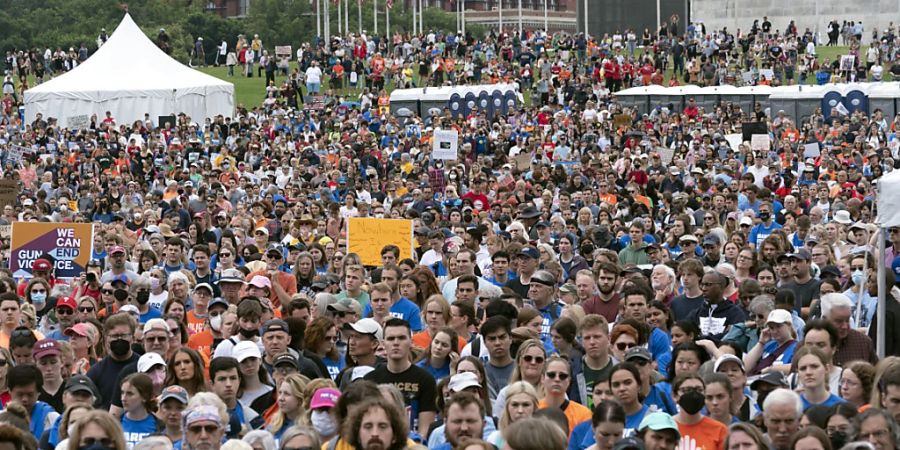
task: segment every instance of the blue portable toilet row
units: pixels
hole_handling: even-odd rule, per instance
[[[447,107],[454,117],[466,117],[474,110],[485,113],[487,117],[492,118],[496,115],[505,115],[519,106],[523,103],[523,98],[514,84],[495,84],[493,85],[458,86],[449,86],[434,88],[400,89],[392,92],[390,102],[391,111],[395,112],[402,108],[406,108],[424,117],[428,115],[430,111],[436,109],[443,111]]]

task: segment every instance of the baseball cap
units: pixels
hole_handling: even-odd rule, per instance
[[[533,246],[524,246],[517,254],[517,256],[526,256],[535,259],[539,259],[540,255],[539,251]]]
[[[768,384],[769,385],[779,387],[788,387],[788,384],[783,374],[779,371],[770,371],[760,376],[754,380],[750,383],[750,387],[752,390],[756,390],[760,383]]]
[[[87,337],[92,340],[95,335],[95,331],[94,327],[85,323],[77,323],[64,331],[64,335],[70,337],[77,335],[83,337]]]
[[[47,271],[51,270],[52,266],[48,260],[44,258],[39,259],[35,260],[32,266],[32,271]]]
[[[791,313],[783,309],[775,309],[769,313],[766,323],[791,324],[792,320]]]
[[[718,372],[720,368],[724,363],[731,362],[737,363],[743,373],[746,371],[742,360],[736,356],[732,354],[724,354],[715,361],[714,366],[714,372]]]
[[[827,265],[820,270],[820,277],[824,278],[827,276],[831,276],[837,278],[841,276],[840,270],[836,266],[832,265]]]
[[[73,393],[76,392],[86,392],[92,395],[95,399],[99,399],[101,395],[99,390],[90,378],[85,375],[73,375],[66,380],[65,392]]]
[[[230,268],[222,271],[221,277],[218,279],[217,284],[226,283],[237,283],[246,284],[243,274],[240,270],[234,268]]]
[[[137,366],[138,372],[147,373],[155,367],[159,365],[166,367],[166,363],[160,355],[154,352],[147,352],[139,358]]]
[[[612,450],[645,450],[645,447],[642,441],[635,437],[631,436],[619,440],[613,445]]]
[[[260,288],[267,288],[271,289],[271,281],[266,277],[259,275],[255,275],[251,280],[248,285]]]
[[[344,324],[344,330],[349,329],[361,334],[373,336],[376,340],[380,341],[383,340],[383,330],[380,324],[375,320],[371,318],[365,318],[353,323],[348,323]]]
[[[451,392],[460,392],[467,388],[474,387],[482,387],[478,379],[478,376],[471,372],[462,372],[452,376],[451,376],[448,387]]]
[[[169,399],[175,399],[184,404],[188,404],[189,395],[185,388],[178,385],[171,385],[164,388],[160,395],[159,402],[161,403]]]
[[[61,352],[58,341],[51,339],[43,339],[35,343],[32,353],[34,359],[37,360],[47,356],[59,356]]]
[[[671,415],[663,412],[655,412],[645,416],[639,425],[638,430],[643,430],[648,428],[654,431],[671,430],[675,432],[677,438],[680,438],[679,428]]]
[[[310,409],[331,408],[335,406],[342,393],[338,389],[332,388],[319,388],[314,393],[310,403]]]
[[[109,253],[111,255],[118,253],[126,253],[126,250],[121,246],[117,245],[112,247]]]
[[[266,235],[268,236],[269,234],[269,232],[267,228],[263,227],[257,227],[254,232],[262,232]]]
[[[207,310],[211,309],[215,306],[223,306],[227,309],[229,305],[224,299],[220,297],[217,297],[210,301],[210,302],[207,306]]]
[[[357,366],[352,369],[351,376],[351,382],[364,378],[368,374],[374,371],[374,367],[370,366]]]
[[[57,309],[63,307],[69,308],[73,310],[73,311],[77,308],[77,304],[74,298],[70,297],[63,297],[58,299],[55,307]]]
[[[740,221],[740,225],[746,225],[751,226],[753,225],[753,221],[750,217],[746,216],[743,216]]]
[[[299,363],[296,357],[287,352],[277,354],[273,360],[273,367],[278,367],[279,365],[288,364],[299,370]]]
[[[557,282],[556,278],[549,272],[545,270],[539,270],[532,275],[531,280],[532,282],[536,282],[543,285],[552,287],[556,286]]]
[[[800,248],[795,252],[788,255],[788,258],[793,259],[801,259],[807,261],[811,259],[811,255],[808,249],[804,248]]]
[[[328,305],[327,309],[332,311],[341,312],[345,313],[352,312],[360,316],[362,312],[362,306],[355,300],[351,298],[345,298],[333,303]]]
[[[652,356],[648,350],[642,347],[632,347],[625,353],[624,358],[625,361],[628,361],[636,359],[642,359],[646,361],[652,361]]]
[[[703,246],[710,245],[719,245],[720,243],[719,239],[716,235],[712,234],[707,234],[704,238],[702,244]]]
[[[266,255],[272,254],[276,254],[280,257],[283,257],[283,253],[282,248],[280,245],[274,244],[268,247],[266,251]]]
[[[688,233],[681,236],[679,239],[680,242],[688,242],[699,243],[699,241],[697,237],[693,234]]]
[[[215,292],[214,291],[212,287],[209,283],[199,283],[199,284],[195,286],[192,292],[195,292],[201,289],[205,289],[209,291],[211,293]]]
[[[252,357],[261,358],[261,353],[257,344],[251,341],[242,341],[233,347],[232,356],[240,362]]]
[[[135,316],[140,316],[140,312],[136,306],[131,304],[127,304],[119,308],[119,312],[125,312]]]
[[[147,333],[154,330],[161,330],[167,333],[171,333],[171,329],[167,323],[163,319],[159,318],[149,319],[144,325],[143,328],[143,333]]]
[[[272,319],[264,323],[262,330],[262,336],[269,332],[276,331],[282,331],[286,333],[290,333],[289,327],[285,320],[278,319]]]

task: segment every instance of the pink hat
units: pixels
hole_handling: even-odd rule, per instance
[[[341,393],[338,389],[332,388],[321,388],[316,390],[310,403],[310,409],[329,408],[334,407],[341,395]]]
[[[271,281],[267,277],[259,275],[255,275],[250,281],[249,285],[254,286],[260,288],[267,288],[271,289]]]

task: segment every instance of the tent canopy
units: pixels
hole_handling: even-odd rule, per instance
[[[113,34],[91,57],[71,71],[26,91],[25,96],[26,119],[31,122],[39,112],[45,117],[56,117],[64,127],[69,117],[96,114],[101,117],[108,110],[119,123],[143,119],[145,113],[154,119],[160,115],[184,113],[190,115],[196,122],[220,114],[231,116],[234,109],[234,88],[233,84],[192,69],[171,58],[155,45],[126,13]]]

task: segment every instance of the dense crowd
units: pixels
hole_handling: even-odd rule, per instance
[[[182,114],[168,127],[151,118],[122,124],[110,112],[79,129],[67,129],[49,116],[25,124],[16,106],[30,76],[60,72],[82,60],[79,53],[10,55],[0,122],[3,178],[19,181],[18,196],[0,213],[0,226],[20,222],[94,223],[93,255],[78,279],[60,279],[51,253],[33,262],[29,279],[0,276],[0,442],[24,449],[337,449],[684,450],[895,448],[900,442],[900,287],[900,228],[883,235],[873,223],[876,179],[897,167],[900,118],[873,111],[798,120],[759,106],[749,112],[725,103],[707,111],[693,102],[640,115],[618,103],[616,89],[659,80],[672,64],[678,79],[715,84],[724,79],[706,76],[706,65],[751,71],[768,65],[783,77],[747,78],[747,82],[796,83],[787,68],[814,60],[815,34],[773,30],[767,19],[743,33],[705,32],[699,24],[680,31],[675,19],[656,34],[615,33],[598,39],[537,32],[475,38],[434,33],[386,38],[362,35],[303,45],[286,69],[293,74],[282,89],[272,84],[263,104],[226,117],[194,118]],[[516,81],[532,100],[508,115],[453,117],[448,110],[421,117],[392,115],[386,87]],[[367,266],[348,248],[347,221],[353,217],[402,218],[413,221],[414,251],[386,245],[379,266]],[[219,58],[257,76],[265,47],[258,35]],[[433,161],[431,138],[435,129],[455,129],[461,138],[458,161]],[[767,151],[725,139],[748,124],[765,125],[772,146]],[[875,348],[879,264],[888,287],[885,348]],[[897,39],[892,28],[875,36],[876,64],[891,64]],[[854,52],[864,29],[849,23],[843,31]],[[326,94],[324,109],[303,109],[303,96]],[[11,256],[9,235],[0,235],[4,262]],[[263,60],[262,71],[281,70],[275,58]]]

